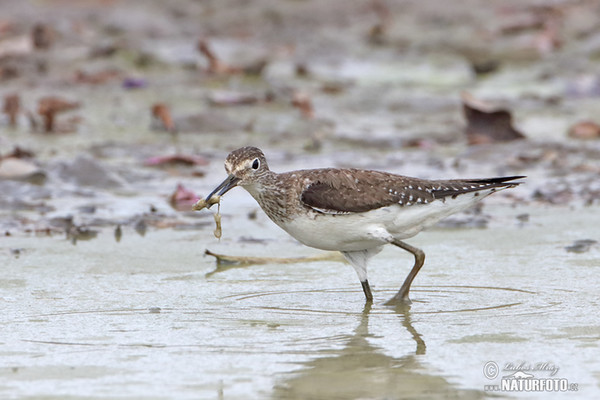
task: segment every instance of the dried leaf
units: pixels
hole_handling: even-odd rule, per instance
[[[100,71],[93,73],[88,73],[81,70],[77,70],[75,74],[74,80],[76,83],[89,84],[96,85],[105,83],[111,80],[119,79],[121,76],[121,72],[115,69],[108,69]]]
[[[152,113],[152,117],[159,121],[162,126],[166,131],[171,132],[175,132],[176,129],[171,114],[169,107],[163,103],[157,103],[152,106],[151,111]]]
[[[37,49],[46,49],[50,48],[54,41],[55,34],[53,29],[49,26],[45,24],[39,23],[34,26],[32,33],[32,40],[33,46]]]
[[[9,117],[9,126],[13,128],[16,127],[17,121],[17,116],[19,112],[20,108],[20,98],[18,94],[14,93],[13,94],[9,94],[4,97],[4,105],[3,110],[5,114]]]
[[[303,117],[307,119],[312,119],[314,116],[314,111],[311,99],[306,93],[300,92],[295,92],[292,101],[292,105],[300,110]]]
[[[206,41],[201,38],[198,42],[197,47],[198,51],[207,58],[208,66],[207,72],[214,74],[221,75],[235,74],[243,72],[242,69],[233,67],[228,65],[220,60],[219,60]]]
[[[205,254],[216,258],[217,263],[234,264],[242,264],[246,265],[255,264],[266,264],[270,263],[287,264],[306,262],[329,261],[334,261],[345,262],[345,261],[341,254],[336,252],[331,252],[315,256],[307,257],[286,257],[282,258],[278,257],[258,257],[236,256],[227,255],[214,253],[207,249],[205,250]]]
[[[190,206],[194,205],[200,198],[192,191],[186,188],[182,185],[178,184],[175,190],[171,195],[169,199],[169,203],[174,209],[182,211],[186,211],[190,209]]]
[[[204,157],[198,156],[178,154],[167,156],[161,156],[153,157],[149,158],[144,161],[144,165],[149,166],[155,166],[172,165],[179,164],[191,166],[196,165],[208,165],[209,163]]]
[[[512,116],[509,111],[502,109],[498,109],[491,105],[474,98],[470,93],[463,92],[461,96],[463,101],[463,109],[465,117],[467,121],[466,134],[470,145],[512,141],[525,138],[523,134],[515,129],[512,125]]]
[[[583,140],[592,139],[600,139],[600,125],[590,121],[583,121],[577,123],[570,128],[568,132],[568,136],[577,139],[585,139]]]
[[[45,97],[39,100],[37,113],[43,117],[44,121],[44,128],[45,132],[53,132],[55,128],[55,116],[60,113],[75,109],[81,106],[79,102],[71,102],[55,96],[48,96],[50,97]]]

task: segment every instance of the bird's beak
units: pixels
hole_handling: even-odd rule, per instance
[[[218,186],[206,197],[206,203],[209,204],[207,207],[208,208],[213,205],[209,201],[212,197],[214,195],[222,196],[223,195],[230,190],[235,187],[240,180],[241,179],[235,176],[236,175],[231,174]]]

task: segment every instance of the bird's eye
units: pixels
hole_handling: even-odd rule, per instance
[[[260,163],[258,158],[254,160],[252,164],[252,168],[255,170],[257,170],[259,167]]]

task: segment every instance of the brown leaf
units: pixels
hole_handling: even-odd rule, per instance
[[[200,199],[196,194],[182,185],[178,184],[176,190],[170,195],[169,202],[172,207],[177,210],[184,210],[189,211],[194,204]]]
[[[197,47],[198,51],[207,59],[208,65],[207,72],[216,75],[230,75],[237,74],[256,75],[260,75],[269,61],[265,58],[261,58],[242,66],[233,66],[226,63],[219,59],[211,48],[206,40],[200,39],[198,42]]]
[[[93,85],[106,83],[107,81],[115,79],[120,79],[121,75],[120,71],[113,69],[108,69],[93,73],[88,73],[81,70],[76,70],[74,81],[77,83],[91,84]]]
[[[303,117],[307,119],[312,119],[314,116],[314,111],[311,98],[305,93],[299,92],[295,92],[292,99],[292,105],[300,110]]]
[[[165,130],[169,132],[175,132],[176,128],[169,108],[166,104],[162,103],[157,103],[152,106],[151,110],[153,118],[157,119],[162,125]]]
[[[463,109],[465,117],[467,121],[466,134],[470,145],[510,141],[526,138],[523,134],[515,129],[512,125],[512,116],[509,111],[503,109],[499,109],[489,104],[475,98],[467,92],[463,92],[461,96],[463,103]]]
[[[180,164],[191,166],[198,165],[208,165],[209,163],[204,157],[188,155],[178,154],[167,156],[161,156],[153,157],[149,158],[144,161],[144,165],[149,166],[158,166]]]
[[[592,139],[600,139],[600,125],[591,121],[582,121],[575,124],[570,128],[568,132],[568,136],[577,139],[585,139],[583,140]]]
[[[20,108],[20,98],[18,94],[14,93],[13,94],[9,94],[4,97],[4,105],[3,109],[4,113],[6,113],[9,118],[9,124],[12,128],[16,127],[17,120],[17,116],[19,112]]]
[[[45,24],[39,23],[34,26],[32,33],[32,40],[33,46],[37,49],[48,49],[53,44],[55,35],[53,29],[49,26]]]
[[[73,102],[54,96],[48,96],[39,100],[37,113],[43,117],[44,121],[44,132],[53,132],[55,129],[55,116],[60,113],[75,109],[80,107],[80,102]]]
[[[200,39],[197,44],[197,48],[200,53],[205,56],[208,62],[208,72],[213,74],[222,75],[235,74],[243,72],[241,69],[230,66],[218,59],[206,41],[202,39]]]

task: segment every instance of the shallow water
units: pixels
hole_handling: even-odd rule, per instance
[[[298,245],[259,214],[257,221],[246,220],[242,204],[227,207],[223,224],[224,236],[220,243],[211,234],[212,226],[200,231],[151,230],[143,238],[126,230],[120,243],[115,242],[111,231],[103,231],[96,240],[79,242],[76,247],[62,237],[4,237],[0,243],[4,270],[0,284],[3,305],[0,380],[0,397],[75,398],[119,396],[141,398],[347,398],[485,398],[484,384],[499,384],[500,378],[515,371],[502,371],[495,380],[487,380],[482,369],[491,360],[503,369],[509,363],[548,363],[559,368],[554,376],[579,385],[572,397],[591,398],[599,394],[600,363],[597,358],[600,329],[597,294],[598,247],[582,254],[568,253],[564,248],[576,239],[594,238],[598,228],[588,221],[598,208],[512,208],[494,203],[485,210],[494,216],[488,229],[433,229],[409,241],[427,251],[427,262],[413,285],[412,306],[397,310],[381,304],[397,290],[413,260],[396,248],[387,248],[371,263],[370,278],[376,302],[365,308],[362,291],[351,266],[333,261],[291,264],[270,264],[231,268],[205,277],[215,269],[215,260],[202,254],[206,248],[226,254],[284,256],[315,255],[317,251]],[[271,237],[266,242],[237,244],[233,220],[255,229],[258,238]],[[530,213],[529,222],[518,222],[516,214]],[[537,377],[550,377],[550,372],[528,370]],[[9,249],[21,249],[19,256],[9,255]],[[501,395],[523,396],[520,392]]]
[[[117,398],[205,399],[412,398],[550,397],[553,393],[493,392],[484,389],[519,370],[539,378],[567,379],[571,398],[600,398],[599,325],[597,291],[600,245],[578,254],[564,249],[578,240],[598,240],[600,144],[568,138],[567,129],[580,120],[595,120],[600,104],[597,85],[599,31],[593,2],[561,6],[553,12],[567,16],[561,49],[540,56],[526,36],[549,33],[537,29],[523,36],[503,35],[498,27],[538,10],[531,0],[506,9],[506,1],[492,1],[487,8],[471,2],[386,2],[394,17],[382,44],[370,44],[366,34],[374,27],[377,2],[282,2],[275,7],[271,1],[179,2],[166,8],[163,2],[86,2],[86,7],[73,7],[73,2],[28,2],[4,0],[0,39],[23,34],[39,21],[39,15],[59,33],[54,48],[22,58],[22,77],[2,81],[2,94],[19,93],[24,108],[34,113],[41,96],[58,95],[83,104],[69,115],[82,117],[77,134],[33,134],[24,113],[17,129],[6,129],[6,117],[0,116],[2,156],[17,146],[35,153],[32,162],[48,175],[45,185],[0,181],[0,398],[50,399]],[[411,291],[412,306],[396,309],[382,304],[396,292],[413,264],[410,255],[389,246],[373,260],[368,273],[376,302],[368,308],[353,268],[337,260],[219,267],[204,249],[236,256],[298,257],[323,254],[301,245],[274,226],[260,211],[251,219],[258,206],[242,189],[230,191],[222,201],[223,239],[214,239],[211,213],[175,212],[167,201],[180,182],[193,192],[207,194],[224,178],[223,161],[229,151],[244,144],[262,147],[275,171],[331,166],[378,169],[427,179],[527,174],[526,184],[486,198],[482,215],[456,217],[483,220],[484,229],[438,227],[407,241],[425,250],[428,258]],[[513,112],[515,126],[529,141],[467,147],[460,98],[461,90]],[[261,76],[214,76],[204,70],[206,60],[194,48],[202,36],[224,62],[238,67],[265,54],[270,59]],[[150,130],[150,109],[157,101],[170,107],[177,126],[190,125],[177,136]],[[146,158],[176,154],[205,156],[210,165],[145,167]],[[77,227],[100,230],[96,238],[71,244],[52,222],[70,218]],[[216,107],[209,101],[224,91],[274,99],[246,106]],[[79,70],[94,72],[107,68],[120,69],[123,78],[97,85],[79,84],[73,78]],[[291,104],[296,93],[309,95],[315,116],[309,120]],[[469,54],[500,65],[498,70],[480,77]],[[101,179],[78,174],[79,156],[95,162]],[[115,42],[115,54],[97,59],[89,56],[96,47]],[[147,86],[134,91],[122,87],[124,77],[142,78]],[[134,230],[141,219],[149,226],[143,238]],[[115,242],[115,226],[122,225],[123,239]],[[54,236],[33,236],[35,232],[54,231]]]

